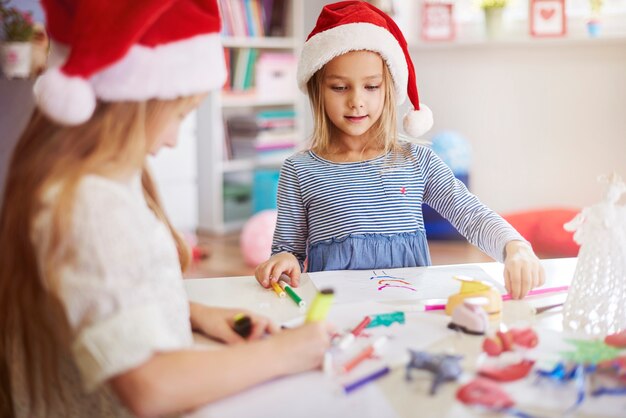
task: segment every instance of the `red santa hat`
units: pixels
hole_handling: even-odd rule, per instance
[[[404,116],[403,124],[405,131],[413,137],[419,137],[428,131],[433,125],[433,118],[431,110],[419,101],[414,67],[408,51],[407,43],[401,31],[393,20],[379,9],[364,1],[343,1],[324,6],[315,27],[306,40],[298,63],[297,79],[299,87],[306,95],[306,83],[317,71],[334,58],[351,51],[366,50],[376,52],[381,56],[388,67],[394,83],[397,105],[402,103],[408,98],[414,108]]]
[[[207,92],[222,85],[226,77],[223,49],[220,40],[221,23],[217,0],[147,0],[139,1],[69,0],[42,0],[47,19],[47,28],[52,42],[48,69],[37,81],[34,88],[36,101],[41,110],[54,121],[66,125],[76,125],[87,121],[94,111],[97,99],[104,101],[141,101],[149,99],[170,99]]]

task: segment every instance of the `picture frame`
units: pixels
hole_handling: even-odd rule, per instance
[[[423,40],[428,41],[450,41],[455,39],[456,35],[454,17],[453,13],[454,11],[452,3],[436,3],[424,2],[422,9],[422,26],[421,35]]]
[[[534,37],[556,37],[565,36],[567,29],[566,25],[565,6],[565,0],[530,0],[530,34]]]

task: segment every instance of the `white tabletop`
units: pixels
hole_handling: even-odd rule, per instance
[[[406,382],[403,363],[406,359],[406,348],[462,355],[464,372],[462,382],[472,380],[478,364],[485,356],[481,354],[482,337],[455,333],[447,329],[448,317],[442,312],[417,312],[407,309],[407,302],[362,302],[336,304],[329,315],[329,321],[334,322],[340,330],[349,328],[366,315],[403,309],[406,315],[406,324],[385,329],[381,327],[372,330],[392,337],[385,355],[378,361],[380,365],[391,365],[394,369],[389,375],[348,395],[341,392],[341,384],[353,381],[359,376],[324,375],[320,370],[265,383],[196,411],[192,417],[349,417],[353,416],[390,417],[432,417],[490,416],[483,411],[467,408],[455,400],[458,383],[443,384],[435,396],[428,396],[432,376],[425,372],[414,372],[415,380]],[[271,290],[262,288],[253,277],[222,278],[185,280],[185,286],[190,300],[214,306],[244,308],[262,314],[279,323],[296,323],[306,312],[288,298],[280,298]],[[491,322],[491,328],[531,326],[539,333],[542,353],[558,350],[562,343],[562,308],[552,309],[535,316],[533,308],[563,302],[565,294],[547,296],[536,296],[520,301],[505,301],[500,321]],[[537,389],[527,382],[502,385],[518,403],[521,410],[545,416],[561,416],[570,403],[567,398],[576,395],[575,389],[565,393],[563,389],[545,388]],[[626,402],[619,396],[607,402],[606,398],[587,399],[574,416],[626,416]],[[569,284],[575,269],[576,259],[554,259],[542,261],[546,271],[546,288]],[[480,267],[494,280],[503,283],[503,266],[498,263],[479,263],[479,264],[422,268],[418,269]],[[307,275],[303,274],[297,292],[309,305],[317,291],[316,287]],[[552,400],[540,395],[552,391]],[[537,393],[543,400],[535,400]],[[341,280],[340,271],[336,280]]]

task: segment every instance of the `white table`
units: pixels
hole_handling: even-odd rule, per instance
[[[493,416],[477,410],[466,408],[454,399],[458,384],[452,383],[441,385],[436,396],[428,396],[431,379],[429,373],[414,373],[415,379],[411,382],[406,382],[404,367],[395,367],[389,375],[348,395],[343,394],[339,382],[348,380],[337,376],[325,376],[320,370],[266,383],[203,408],[190,415],[195,418],[204,417],[353,417],[436,417]],[[273,291],[262,288],[252,276],[209,279],[188,279],[185,284],[190,300],[214,306],[245,308],[264,315],[281,324],[297,321],[305,313],[288,298],[280,300]],[[446,327],[449,320],[442,311],[434,312],[407,312],[406,328],[395,328],[396,332],[403,329],[404,335],[390,342],[397,345],[407,341],[406,330],[410,330],[411,346],[436,353],[443,352],[463,355],[464,381],[473,377],[481,352],[482,338],[451,332]],[[565,301],[565,295],[561,294],[505,302],[500,322],[492,322],[491,327],[508,326],[531,326],[540,333],[540,347],[552,348],[561,344],[562,320],[562,308],[556,308],[535,316],[533,307],[549,305]],[[504,389],[521,402],[520,409],[543,416],[561,416],[562,412],[555,405],[568,405],[567,401],[559,402],[560,391],[552,392],[552,402],[544,398],[538,407],[533,400],[529,409],[529,397],[536,396],[522,387],[505,385]],[[329,320],[337,320],[341,329],[367,314],[396,310],[394,303],[347,304],[333,307]],[[605,410],[607,416],[626,416],[626,400],[612,398],[609,405],[605,398],[587,399],[575,416],[601,416],[599,411]],[[577,259],[543,260],[547,279],[546,286],[559,286],[571,282]],[[297,292],[309,305],[318,290],[305,273]],[[494,279],[502,283],[503,266],[498,263],[479,263],[471,266],[479,266]]]

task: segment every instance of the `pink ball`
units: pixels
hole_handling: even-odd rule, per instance
[[[254,267],[270,258],[273,235],[277,221],[277,211],[273,209],[269,209],[260,212],[251,217],[245,224],[240,236],[240,247],[245,261],[247,265]]]

